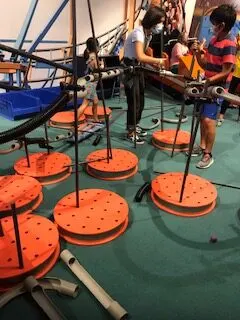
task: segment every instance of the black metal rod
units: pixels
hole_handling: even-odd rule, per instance
[[[2,224],[1,218],[0,220],[0,237],[3,237],[4,235]]]
[[[44,125],[45,137],[47,148],[47,152],[49,156],[50,153],[49,142],[48,131],[47,127],[47,123],[45,121]],[[42,113],[42,109],[43,109],[41,105],[40,110]]]
[[[221,183],[217,182],[211,181],[209,182],[217,186],[229,188],[240,190],[240,186],[237,186],[226,184]],[[165,174],[168,172],[163,172],[155,170],[154,169],[154,173],[161,174]]]
[[[191,133],[191,137],[192,139],[194,127],[196,118],[196,109],[197,105],[195,100],[194,102],[193,112],[192,117],[191,128],[190,135]]]
[[[201,109],[198,116],[195,127],[193,131],[193,134],[191,138],[190,139],[190,143],[187,160],[184,173],[183,180],[181,188],[180,196],[180,200],[178,201],[182,202],[184,192],[186,181],[189,171],[189,167],[190,165],[193,148],[195,141],[197,133],[199,126],[201,115]]]
[[[21,245],[20,235],[19,230],[17,217],[16,210],[16,206],[14,202],[12,205],[11,203],[12,215],[12,216],[14,227],[16,241],[16,245],[17,251],[18,256],[19,268],[22,269],[24,268],[22,252]]]
[[[75,149],[75,181],[76,201],[76,207],[79,208],[79,168],[78,164],[79,160],[78,145],[78,114],[77,93],[77,57],[76,48],[77,40],[76,19],[76,0],[71,0],[72,2],[72,21],[73,43],[73,77],[74,95],[73,99],[74,107],[74,129],[75,143],[74,141]]]
[[[24,140],[24,147],[26,155],[27,161],[27,165],[30,169],[30,161],[28,147],[27,141],[25,137],[24,136],[23,142]]]
[[[106,106],[105,102],[103,85],[102,78],[101,70],[100,69],[100,65],[97,52],[97,47],[95,52],[98,70],[99,77],[99,81],[102,99],[102,101],[104,112],[104,116],[106,124],[106,130],[107,148],[107,158],[108,164],[111,154],[112,154],[111,147],[110,130],[109,123],[106,110]],[[91,1],[89,0],[87,0],[88,6],[89,15],[92,33],[93,38],[96,40],[95,29],[94,30],[93,17],[91,5]]]
[[[161,84],[160,88],[161,92],[160,94],[161,100],[160,99],[161,103],[161,131],[164,131],[164,105],[163,88],[163,84],[161,80]],[[160,44],[161,48],[160,53],[160,58],[162,58],[163,48],[163,31],[162,29],[160,36]],[[160,5],[162,9],[163,6],[163,1],[161,0]]]
[[[57,69],[54,69],[52,76],[52,81],[51,79],[50,87],[54,86],[53,85],[54,79],[55,81],[55,76],[57,72]]]
[[[78,165],[83,165],[88,163],[99,162],[105,160],[107,160],[107,158],[105,157],[96,159],[92,160],[89,160],[78,162]],[[72,167],[76,165],[75,164],[72,164],[64,166],[64,168],[68,167]]]
[[[136,132],[136,118],[137,106],[136,89],[136,70],[134,66],[133,71],[133,110],[134,126],[134,147],[135,149],[137,145],[136,141],[137,137]]]
[[[24,57],[28,58],[35,61],[45,63],[56,68],[67,71],[71,73],[74,71],[72,69],[61,64],[56,63],[41,57],[39,57],[35,55],[30,54],[22,50],[17,49],[4,45],[1,42],[0,45],[0,50],[6,51]]]
[[[178,133],[179,133],[182,121],[185,109],[185,102],[183,99],[183,101],[180,112],[179,119],[177,126],[177,127],[176,131],[173,145],[172,150],[171,157],[173,157],[175,149],[177,138],[178,137]]]

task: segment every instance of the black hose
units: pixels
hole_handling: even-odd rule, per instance
[[[10,141],[15,140],[26,135],[43,124],[48,120],[57,112],[61,110],[66,104],[69,100],[69,96],[68,93],[62,93],[49,107],[47,110],[44,110],[36,115],[36,116],[30,119],[22,124],[18,126],[8,130],[0,133],[0,144],[6,143]]]

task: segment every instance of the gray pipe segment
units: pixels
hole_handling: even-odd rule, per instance
[[[57,278],[56,278],[47,277],[42,279],[38,280],[39,285],[43,287],[44,290],[52,290],[56,291],[61,294],[67,295],[74,298],[78,295],[79,290],[79,286],[73,283]],[[5,293],[0,296],[0,308],[4,307],[7,303],[18,296],[23,294],[27,292],[27,291],[23,283],[22,283]]]

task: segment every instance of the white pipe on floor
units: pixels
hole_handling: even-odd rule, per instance
[[[102,305],[113,317],[117,320],[125,319],[128,314],[126,310],[122,308],[118,302],[113,300],[95,280],[91,276],[71,253],[71,252],[67,250],[63,250],[60,255],[61,258],[65,263],[78,278],[89,290]]]

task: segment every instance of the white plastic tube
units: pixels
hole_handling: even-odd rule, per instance
[[[116,320],[125,319],[127,316],[127,311],[121,307],[121,306],[118,302],[113,300],[95,280],[91,276],[71,253],[71,252],[67,250],[63,250],[60,255],[61,258],[71,270],[78,278],[89,290],[102,305]]]
[[[213,98],[222,98],[227,101],[233,104],[240,105],[240,97],[236,95],[226,92],[224,88],[219,86],[215,86],[213,87],[209,87],[208,90],[208,95]]]
[[[199,97],[200,93],[198,88],[194,87],[190,88],[186,88],[185,90],[185,94],[189,97]]]

